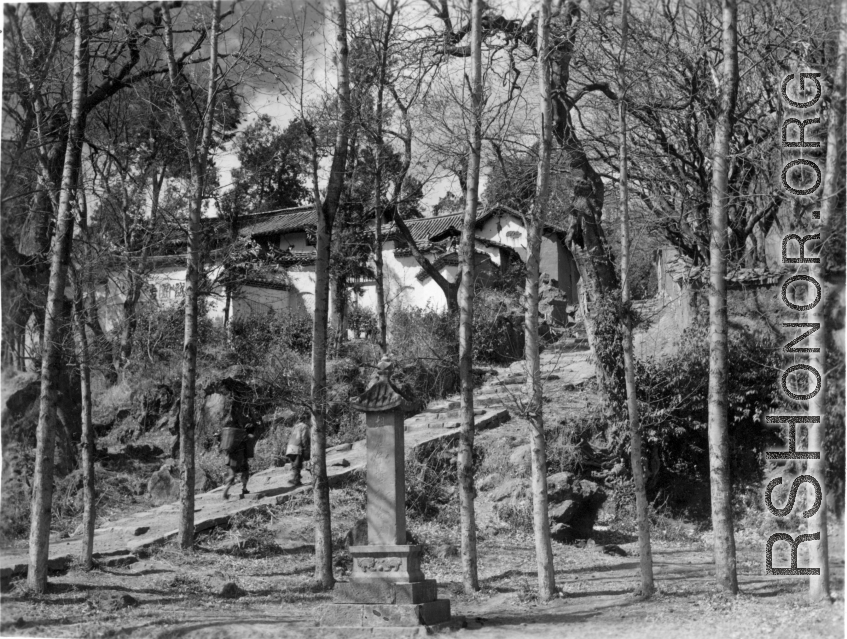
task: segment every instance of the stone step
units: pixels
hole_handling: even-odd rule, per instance
[[[496,427],[502,423],[509,421],[510,417],[509,411],[504,408],[490,408],[487,410],[475,411],[475,429],[478,430],[484,430]],[[458,429],[461,425],[461,420],[454,418],[450,418],[445,420],[435,420],[406,423],[406,431],[426,429]]]
[[[587,338],[567,338],[558,341],[546,347],[546,351],[565,352],[577,352],[590,350]]]
[[[406,420],[406,425],[432,421],[447,421],[457,419],[461,419],[462,413],[461,408],[455,408],[443,412],[427,411],[418,414]],[[474,416],[482,415],[485,411],[481,409],[474,409]]]

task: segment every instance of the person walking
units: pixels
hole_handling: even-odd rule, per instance
[[[252,456],[254,440],[253,429],[252,425],[243,430],[243,435],[226,449],[228,471],[228,475],[222,497],[225,500],[229,498],[229,492],[240,474],[242,489],[240,496],[241,499],[250,492],[247,488],[249,477],[249,460]]]
[[[307,423],[301,420],[294,425],[290,434],[286,451],[286,455],[292,463],[292,469],[290,475],[290,481],[295,486],[302,485],[301,474],[304,462],[310,460],[310,429]]]

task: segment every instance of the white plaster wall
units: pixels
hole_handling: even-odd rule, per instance
[[[293,288],[291,292],[296,294],[296,298],[291,298],[289,307],[292,312],[305,312],[311,315],[314,313],[315,298],[314,294],[316,285],[314,265],[309,265],[292,268],[288,270],[288,275]]]
[[[526,231],[521,220],[511,215],[495,215],[486,221],[482,228],[477,231],[479,237],[505,245],[515,250],[523,261],[526,261],[527,257]]]
[[[273,289],[250,286],[243,286],[232,300],[233,317],[244,317],[254,315],[262,316],[271,313],[286,313],[290,307],[290,292],[286,290]]]
[[[169,308],[180,304],[184,295],[185,280],[187,269],[182,265],[160,267],[149,273],[147,279],[148,283],[156,288],[156,304],[161,308]],[[125,279],[121,271],[110,274],[106,283],[98,287],[97,293],[99,314],[104,330],[110,330],[123,320],[123,303],[125,299]],[[216,287],[211,294],[205,296],[207,304],[207,317],[215,321],[223,322],[225,307],[225,293],[223,287]],[[219,277],[222,267],[206,265],[207,276],[212,282]],[[143,293],[139,301],[140,306],[152,301],[147,288]]]

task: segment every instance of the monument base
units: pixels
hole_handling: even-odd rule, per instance
[[[429,579],[417,582],[398,582],[356,581],[336,584],[334,591],[334,602],[339,603],[390,604],[420,604],[437,600],[437,581]]]
[[[336,603],[324,605],[320,614],[319,625],[325,627],[354,627],[359,628],[432,626],[450,621],[450,600],[440,599],[418,604],[382,604]]]

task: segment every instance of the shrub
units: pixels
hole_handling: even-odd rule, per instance
[[[685,330],[675,355],[662,361],[650,360],[636,363],[637,384],[647,459],[651,460],[648,493],[667,499],[670,508],[685,507],[703,514],[708,511],[709,472],[707,423],[708,417],[708,382],[709,348],[706,324],[700,323]],[[763,415],[779,405],[777,378],[780,360],[777,341],[771,336],[745,330],[731,332],[729,337],[727,390],[731,481],[738,488],[758,483],[763,479],[765,449],[778,444],[773,430],[765,427]]]
[[[133,360],[140,360],[145,357],[151,362],[157,360],[161,361],[170,359],[174,355],[181,356],[184,345],[184,330],[185,314],[184,305],[162,306],[154,303],[139,314],[139,320],[133,338]],[[198,301],[198,313],[197,340],[201,346],[209,343],[215,331],[214,323],[208,316],[208,301],[202,297]],[[120,330],[119,326],[114,329],[115,333]]]
[[[233,318],[230,322],[231,349],[241,364],[256,365],[264,361],[268,355],[277,352],[293,351],[302,355],[310,354],[312,346],[312,319],[306,315],[290,312],[278,313],[270,312],[266,315],[253,314],[242,318]]]
[[[523,357],[524,339],[523,318],[515,296],[493,289],[482,289],[477,293],[474,304],[473,339],[473,357],[475,363],[499,364],[514,361]]]
[[[377,318],[376,313],[368,308],[356,305],[350,307],[347,311],[347,320],[349,328],[354,331],[357,337],[360,333],[364,332],[368,335],[374,335],[377,331]]]
[[[424,402],[443,397],[458,390],[459,385],[458,364],[458,322],[454,315],[429,308],[404,307],[393,312],[391,319],[390,349],[397,359],[395,369],[395,381],[408,389],[418,401]]]

